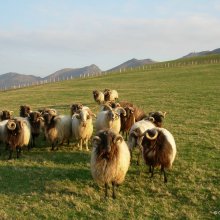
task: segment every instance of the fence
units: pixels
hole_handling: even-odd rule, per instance
[[[142,71],[146,71],[154,69],[169,68],[184,67],[188,66],[203,65],[212,64],[216,64],[220,63],[220,59],[203,59],[199,60],[180,61],[160,62],[151,64],[141,65],[143,66],[124,68],[120,68],[119,70],[105,71],[97,73],[89,73],[81,74],[77,77],[70,76],[53,78],[46,80],[42,80],[30,83],[22,83],[16,84],[12,86],[0,86],[0,91],[5,91],[9,90],[18,89],[26,87],[35,86],[52,83],[58,82],[62,81],[73,80],[77,78],[83,79],[86,78],[99,77],[104,75],[111,74],[116,73],[114,74],[121,73],[133,72]]]

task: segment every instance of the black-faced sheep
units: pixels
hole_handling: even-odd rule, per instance
[[[29,113],[29,115],[28,119],[30,123],[31,127],[31,132],[32,140],[31,147],[35,147],[35,139],[39,136],[42,129],[44,125],[44,120],[41,113],[37,111],[32,111],[34,112]]]
[[[121,184],[124,180],[130,164],[130,153],[127,145],[122,136],[108,129],[109,130],[103,130],[99,131],[93,139],[93,148],[91,156],[91,170],[92,176],[97,183],[105,186],[105,197],[109,196],[108,195],[108,184],[112,184],[113,189],[112,198],[116,198],[115,190],[115,186]]]
[[[101,111],[97,114],[97,118],[95,123],[97,131],[110,128],[111,129],[115,132],[118,133],[120,132],[121,124],[120,116],[121,114],[126,115],[126,114],[125,110],[121,107],[111,108],[110,106],[106,106],[108,109],[109,110]]]
[[[80,150],[82,150],[82,144],[85,143],[87,152],[89,150],[88,147],[88,141],[91,137],[93,132],[93,128],[92,117],[95,116],[89,108],[83,108],[79,110],[72,116],[72,132],[73,138],[80,142],[78,144]]]
[[[165,117],[165,116],[167,113],[168,112],[157,111],[155,112],[151,112],[149,113],[149,117],[155,118],[154,119],[154,121],[153,121],[156,126],[158,127],[162,127],[163,121]]]
[[[5,128],[6,138],[6,143],[8,144],[10,153],[9,154],[9,159],[13,158],[12,157],[13,150],[15,150],[16,148],[17,154],[17,158],[19,158],[21,152],[21,148],[24,146],[28,146],[29,142],[30,142],[31,134],[30,124],[29,124],[28,120],[27,120],[23,118],[16,118],[8,120]]]
[[[153,177],[155,167],[159,166],[161,167],[161,171],[164,175],[164,181],[166,184],[167,180],[167,176],[165,170],[171,168],[176,155],[176,146],[175,141],[173,136],[169,131],[164,128],[154,128],[146,130],[146,131],[143,136],[144,136],[142,141],[143,151],[143,156],[145,163],[149,166],[149,170],[151,174],[151,177]]]
[[[29,116],[29,115],[31,111],[31,107],[28,105],[21,105],[20,108],[20,117],[24,117],[24,118]]]
[[[13,111],[4,110],[0,112],[0,121],[2,121],[7,120],[12,118]]]
[[[45,134],[46,138],[50,143],[53,151],[58,142],[62,144],[66,139],[68,142],[68,144],[71,138],[72,134],[72,126],[71,124],[72,120],[71,116],[63,115],[57,115],[54,113],[50,112],[50,113],[47,112],[43,114],[45,125],[44,123],[45,129]]]

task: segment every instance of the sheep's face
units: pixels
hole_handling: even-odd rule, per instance
[[[4,110],[3,109],[1,117],[3,121],[4,120],[11,119],[12,117],[12,111]]]
[[[48,113],[45,113],[43,116],[45,123],[46,126],[51,124],[55,116]]]
[[[71,107],[71,115],[74,115],[72,114],[77,113],[81,108],[82,110],[83,105],[81,104],[80,104],[76,103],[78,104],[73,104]]]
[[[20,106],[20,116],[24,117],[28,117],[30,112],[31,112],[31,110],[30,106],[25,106],[27,105],[23,106]]]
[[[158,111],[159,112],[153,112],[149,113],[149,117],[150,116],[154,118],[154,123],[155,123],[157,127],[162,127],[163,121],[163,120],[165,117],[166,112],[162,112]]]

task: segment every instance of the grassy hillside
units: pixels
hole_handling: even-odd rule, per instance
[[[8,154],[1,147],[0,166],[0,219],[99,219],[103,218],[112,219],[220,219],[220,178],[219,174],[220,166],[220,147],[219,143],[220,131],[220,64],[204,64],[202,65],[155,69],[150,70],[108,75],[101,77],[68,81],[23,89],[1,92],[0,108],[13,110],[15,115],[18,114],[20,104],[30,104],[35,109],[48,106],[56,108],[61,113],[69,114],[69,105],[78,101],[89,106],[96,114],[99,108],[93,100],[92,90],[110,88],[118,90],[120,99],[132,102],[141,107],[147,112],[160,110],[168,112],[164,126],[173,133],[177,146],[178,154],[173,167],[168,176],[168,183],[164,184],[160,175],[156,173],[153,179],[150,179],[143,161],[139,168],[133,161],[126,177],[124,184],[118,188],[118,198],[105,200],[103,188],[96,185],[92,179],[89,166],[90,152],[79,152],[72,142],[71,146],[64,145],[57,152],[51,152],[48,144],[42,140],[38,140],[38,147],[29,152],[25,149],[21,158],[17,160],[7,161]]]

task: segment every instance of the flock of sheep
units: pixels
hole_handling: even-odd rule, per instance
[[[35,147],[35,140],[42,132],[47,140],[50,144],[53,151],[59,144],[73,140],[77,141],[80,151],[84,144],[88,152],[88,145],[88,141],[92,139],[91,166],[91,172],[93,177],[96,182],[105,186],[105,197],[108,197],[108,186],[112,183],[112,197],[116,199],[115,187],[123,182],[126,174],[129,168],[132,157],[132,152],[135,147],[139,147],[138,165],[141,153],[145,162],[149,167],[149,171],[153,177],[155,167],[159,166],[164,176],[164,182],[167,182],[167,177],[165,169],[171,168],[176,155],[176,147],[174,139],[171,133],[166,129],[161,127],[165,116],[166,112],[151,112],[147,114],[144,111],[133,104],[125,101],[117,102],[119,93],[115,90],[106,89],[102,92],[97,90],[93,91],[93,98],[100,106],[100,111],[95,115],[88,106],[77,103],[72,105],[70,109],[70,115],[59,115],[55,109],[44,108],[33,112],[29,106],[20,106],[20,117],[13,117],[11,111],[4,110],[0,114],[0,141],[6,145],[6,149],[9,150],[9,159],[12,158],[13,151],[17,151],[17,158],[19,158],[23,145],[29,148]],[[95,134],[93,135],[93,127],[95,128]],[[95,122],[93,126],[94,118]]]

